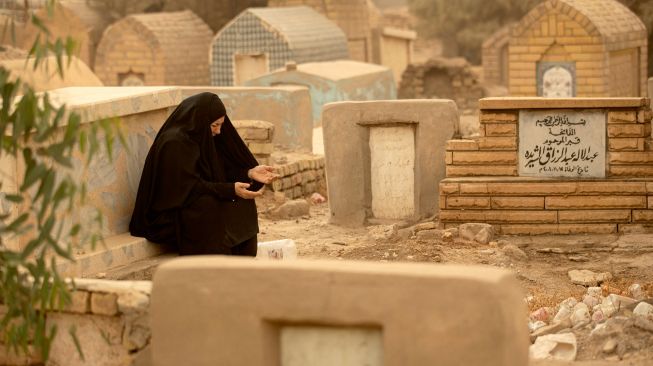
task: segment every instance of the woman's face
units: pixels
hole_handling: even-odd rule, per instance
[[[225,118],[225,116],[223,116],[221,117],[210,124],[210,128],[213,136],[219,135],[221,131],[221,127],[224,122]]]

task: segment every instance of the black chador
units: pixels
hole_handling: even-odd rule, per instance
[[[156,137],[146,159],[129,228],[131,235],[148,238],[151,242],[174,245],[182,255],[201,254],[236,254],[232,250],[243,243],[254,241],[254,253],[258,226],[256,206],[253,199],[242,199],[236,196],[233,182],[250,182],[247,172],[259,164],[240,137],[226,114],[226,109],[218,96],[212,93],[202,93],[185,99],[166,120]],[[225,115],[220,135],[212,136],[210,124]]]

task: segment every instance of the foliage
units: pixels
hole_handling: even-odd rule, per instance
[[[46,311],[60,309],[70,301],[67,281],[59,276],[56,269],[57,260],[73,260],[73,245],[98,242],[101,215],[95,216],[94,225],[81,224],[82,217],[74,219],[72,214],[84,203],[86,184],[79,181],[80,172],[87,168],[94,154],[105,148],[109,151],[118,130],[115,122],[106,120],[83,127],[80,116],[53,102],[47,93],[38,93],[19,79],[14,80],[6,69],[0,67],[0,94],[2,106],[0,110],[0,158],[3,168],[14,163],[24,168],[24,174],[15,180],[13,175],[3,171],[0,177],[1,200],[0,225],[0,307],[1,342],[18,354],[27,354],[31,344],[45,360],[58,329],[46,323]],[[43,67],[44,57],[56,56],[58,73],[63,77],[64,67],[76,49],[73,39],[54,39],[42,20],[31,14],[30,20],[40,31],[29,54],[35,59],[34,68]],[[49,0],[47,4],[48,13],[52,14],[54,0]],[[19,247],[13,244],[20,237],[24,243]]]
[[[426,38],[438,37],[458,49],[457,53],[476,65],[480,63],[482,42],[490,35],[504,25],[517,21],[541,1],[539,0],[491,0],[487,1],[479,0],[408,0],[410,11],[419,18],[419,33]]]

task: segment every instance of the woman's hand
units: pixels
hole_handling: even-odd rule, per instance
[[[235,194],[239,197],[245,199],[253,199],[262,195],[264,187],[260,190],[255,192],[247,190],[247,188],[251,187],[249,183],[236,182],[235,185]]]
[[[275,173],[274,167],[263,165],[258,165],[248,171],[248,176],[249,178],[264,184],[269,184],[279,178],[279,175]]]

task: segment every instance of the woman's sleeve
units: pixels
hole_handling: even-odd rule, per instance
[[[234,183],[210,182],[202,179],[196,169],[198,158],[199,160],[199,151],[180,141],[170,141],[162,148],[161,155],[161,172],[165,182],[161,182],[163,192],[173,196],[181,195],[184,203],[190,194],[211,194],[222,200],[232,200],[236,198]]]

